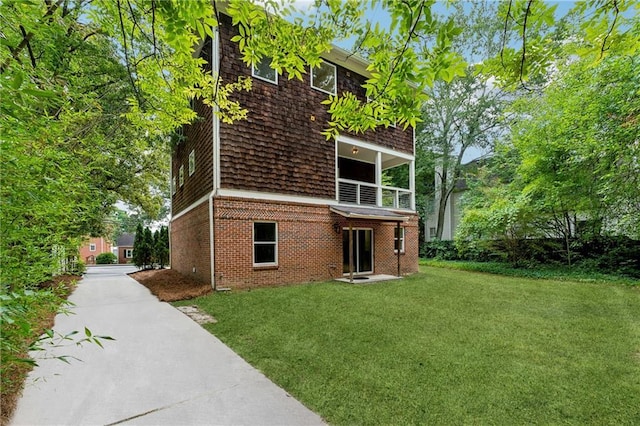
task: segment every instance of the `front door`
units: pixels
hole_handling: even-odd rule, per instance
[[[353,247],[353,272],[358,274],[365,273],[373,273],[373,229],[352,229]],[[349,252],[349,229],[343,229],[343,273],[348,274],[350,261]]]

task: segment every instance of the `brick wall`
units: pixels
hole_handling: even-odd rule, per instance
[[[171,248],[171,268],[184,275],[192,277],[200,281],[210,283],[211,279],[210,266],[209,209],[209,203],[206,201],[185,214],[172,221],[170,226]]]
[[[133,262],[133,258],[127,258],[126,255],[126,250],[133,250],[133,246],[119,246],[118,249],[118,263],[121,264],[126,264],[131,263]]]
[[[80,260],[81,260],[87,264],[95,264],[95,259],[99,254],[107,252],[111,252],[112,248],[111,244],[102,237],[91,237],[84,245],[79,248],[79,252],[78,256]],[[90,250],[90,244],[95,244],[95,250],[93,251]]]
[[[214,208],[216,255],[216,273],[217,285],[223,287],[244,288],[328,280],[342,276],[342,228],[349,225],[344,218],[330,211],[328,206],[269,202],[232,198],[220,198],[215,200]],[[395,224],[372,221],[354,221],[353,226],[374,229],[374,273],[395,275],[397,270],[393,236]],[[253,267],[253,221],[275,221],[278,225],[278,267]],[[401,255],[402,273],[412,273],[418,270],[418,232],[416,216],[406,225],[406,253]],[[338,232],[333,228],[337,226]]]

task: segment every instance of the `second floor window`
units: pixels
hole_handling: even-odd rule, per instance
[[[172,194],[175,194],[176,192],[176,179],[174,175],[171,180],[171,190]]]
[[[196,151],[192,150],[189,155],[188,164],[189,177],[190,176],[194,174],[195,170],[195,152]]]
[[[184,184],[184,167],[182,164],[179,169],[179,185],[182,187]]]
[[[272,69],[271,66],[272,59],[268,57],[263,57],[260,62],[252,65],[252,76],[278,85],[278,75],[276,70]]]
[[[319,67],[313,67],[311,71],[311,86],[314,88],[329,94],[335,95],[337,91],[336,86],[336,66],[327,62],[322,61]]]
[[[89,250],[93,252],[94,251],[96,251],[96,245],[94,244],[90,244],[89,246]]]

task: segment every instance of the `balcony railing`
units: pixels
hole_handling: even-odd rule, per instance
[[[411,191],[404,189],[384,186],[341,178],[338,181],[338,200],[340,203],[369,206],[375,206],[388,208],[411,209]],[[380,199],[378,199],[378,192],[380,192]]]

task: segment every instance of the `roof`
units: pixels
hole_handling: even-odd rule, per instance
[[[120,247],[123,246],[133,246],[134,244],[135,234],[124,233],[116,240],[116,245]]]
[[[320,57],[328,61],[341,66],[349,70],[366,77],[371,77],[371,73],[368,69],[369,62],[360,56],[332,44],[330,50],[321,54]],[[221,13],[229,16],[227,11],[228,5],[228,1],[217,2],[217,10]],[[204,44],[204,40],[200,39],[195,47],[194,55],[198,56]]]
[[[335,213],[350,219],[360,219],[375,220],[395,222],[408,222],[409,217],[385,209],[344,206],[331,206],[330,210]]]

